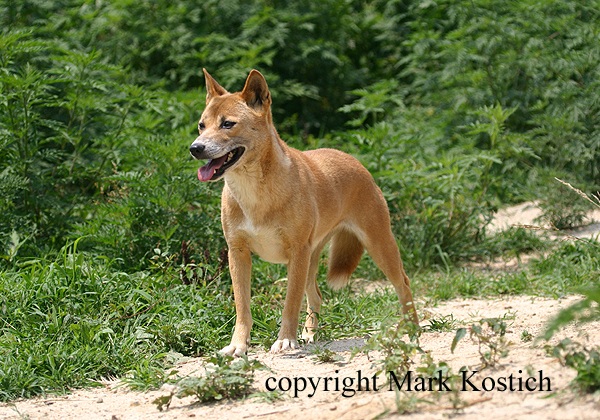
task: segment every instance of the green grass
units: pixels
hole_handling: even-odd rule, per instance
[[[194,356],[216,347],[228,337],[233,320],[233,307],[231,295],[216,285],[209,287],[185,286],[175,277],[160,274],[138,273],[129,274],[114,270],[110,263],[81,253],[65,252],[53,261],[38,260],[23,264],[18,270],[8,270],[0,273],[0,313],[2,319],[0,341],[0,398],[4,400],[66,390],[70,388],[93,385],[100,379],[128,375],[152,378],[157,376],[157,368],[163,367],[168,351]]]
[[[436,301],[441,301],[457,297],[480,297],[498,295],[510,295],[525,294],[541,296],[560,297],[573,292],[579,287],[596,283],[600,272],[600,261],[597,257],[600,247],[598,242],[591,241],[562,242],[548,251],[547,256],[540,256],[525,264],[517,271],[508,271],[496,270],[490,271],[468,266],[464,266],[441,272],[424,272],[413,278],[414,295],[419,296],[426,296]]]
[[[234,307],[229,282],[220,277],[206,284],[183,285],[176,269],[131,273],[121,272],[108,261],[92,257],[69,247],[52,260],[32,260],[0,273],[0,399],[4,401],[98,384],[102,378],[127,377],[130,384],[138,388],[156,387],[166,380],[165,370],[179,354],[189,356],[210,354],[228,342],[234,323]],[[597,258],[598,242],[561,243],[544,257],[533,261],[520,272],[490,274],[471,268],[458,268],[445,272],[422,272],[413,276],[414,296],[432,303],[458,297],[483,297],[518,293],[558,297],[571,293],[582,286],[596,284],[600,270],[600,263]],[[398,301],[392,290],[353,294],[348,288],[334,293],[323,284],[324,301],[319,340],[324,341],[372,334],[400,315]],[[279,281],[284,271],[275,265],[268,269],[259,264],[255,273],[252,308],[255,323],[252,333],[253,345],[268,347],[276,337],[285,293],[285,281]],[[451,318],[432,323],[432,329],[444,330]]]

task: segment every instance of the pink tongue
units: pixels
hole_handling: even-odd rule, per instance
[[[198,169],[198,179],[203,182],[209,181],[214,175],[217,170],[222,167],[225,162],[227,158],[227,154],[222,157],[210,160],[207,164]]]

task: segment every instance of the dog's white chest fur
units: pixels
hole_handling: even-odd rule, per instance
[[[262,225],[258,226],[253,224],[249,219],[246,219],[242,229],[248,239],[250,249],[262,259],[271,263],[280,263],[287,264],[289,259],[282,235],[282,230],[276,226]]]

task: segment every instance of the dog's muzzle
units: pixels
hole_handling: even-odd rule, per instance
[[[246,147],[236,147],[219,156],[215,156],[210,150],[206,150],[206,146],[201,143],[194,142],[190,147],[190,154],[196,159],[208,159],[208,162],[198,170],[198,179],[203,182],[210,181],[215,181],[222,177],[227,170],[236,164],[244,153]]]

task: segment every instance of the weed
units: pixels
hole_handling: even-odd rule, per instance
[[[574,187],[569,183],[555,177],[555,180],[564,186],[567,187],[568,191],[552,187],[548,188],[548,192],[544,195],[545,199],[540,202],[540,206],[544,211],[542,218],[552,226],[559,230],[570,229],[580,226],[584,220],[589,209],[590,203],[597,208],[600,208],[600,197],[592,195],[592,197],[579,189]],[[576,200],[577,195],[584,200]]]
[[[422,356],[420,365],[416,369],[417,372],[425,377],[442,378],[447,382],[450,392],[440,390],[440,388],[435,389],[435,398],[439,400],[440,398],[448,397],[454,410],[458,410],[464,407],[466,403],[461,397],[460,386],[461,376],[454,373],[448,363],[444,361],[436,363],[430,353],[425,353]]]
[[[561,341],[558,345],[554,346],[546,345],[546,352],[550,355],[557,358],[562,365],[575,369],[577,373],[574,382],[582,391],[590,393],[600,390],[600,347],[589,348],[568,338]]]
[[[533,339],[533,335],[529,332],[527,330],[523,330],[521,334],[521,341],[525,343],[526,342],[531,342]]]
[[[126,373],[122,379],[122,383],[130,389],[145,392],[149,390],[161,388],[159,387],[167,382],[177,374],[177,370],[165,370],[164,366],[155,362],[144,360],[132,370]]]
[[[425,398],[421,397],[416,394],[398,390],[395,390],[395,402],[397,413],[401,415],[410,414],[419,411],[420,407],[419,405],[423,403],[431,403],[433,402]]]
[[[311,352],[315,357],[316,360],[321,363],[332,363],[339,362],[343,360],[343,358],[335,352],[329,349],[319,346],[315,346]]]
[[[30,420],[30,416],[28,414],[22,413],[19,411],[18,407],[14,404],[10,404],[9,406],[15,413],[18,419],[23,420]]]
[[[428,351],[420,355],[420,363],[415,367],[414,372],[416,373],[415,382],[415,391],[417,388],[418,378],[424,378],[424,383],[428,383],[423,390],[428,392],[427,394],[419,392],[420,396],[418,398],[411,390],[396,386],[394,389],[395,393],[396,409],[399,414],[407,414],[420,410],[420,404],[438,404],[442,400],[448,400],[455,411],[464,408],[467,404],[461,397],[460,387],[461,377],[452,372],[451,368],[445,361],[435,362],[432,356]]]
[[[453,313],[448,315],[444,315],[437,318],[433,318],[429,320],[429,326],[425,327],[427,331],[436,332],[447,332],[451,331],[455,329],[458,322],[454,318]]]
[[[406,372],[414,362],[414,359],[417,354],[423,353],[418,341],[421,334],[421,330],[419,326],[409,321],[403,321],[396,325],[383,325],[379,331],[368,339],[365,345],[360,351],[366,353],[370,351],[379,351],[381,355],[379,372]]]
[[[597,347],[589,348],[566,337],[555,347],[547,345],[546,349],[547,353],[557,358],[563,365],[575,369],[577,373],[574,383],[585,392],[594,392],[600,389],[600,351]],[[561,328],[574,321],[582,323],[600,320],[600,285],[593,283],[593,285],[578,290],[585,298],[562,310],[558,314],[548,325],[542,337],[547,341]],[[561,257],[561,261],[568,261],[579,267],[591,265],[597,269],[598,265],[597,254],[600,245],[593,241],[579,241],[568,245],[568,253],[563,251]],[[563,181],[556,179],[562,184],[578,195],[591,203],[596,207],[600,209],[600,197],[592,195],[593,199],[580,190]]]
[[[545,346],[547,353],[555,357],[565,366],[575,369],[577,373],[574,383],[585,392],[594,392],[600,389],[600,351],[597,347],[589,348],[568,338],[562,340],[559,344],[553,347],[549,345]],[[548,340],[562,327],[574,321],[582,323],[600,320],[600,285],[582,290],[585,298],[560,311],[558,315],[550,322],[543,335],[544,339]]]
[[[564,191],[551,185],[547,191],[543,192],[544,199],[539,201],[539,205],[543,213],[535,222],[546,222],[552,228],[556,230],[563,230],[576,228],[582,225],[588,210],[585,204],[576,199],[576,193],[569,191]]]
[[[508,343],[505,337],[507,325],[504,318],[485,318],[476,323],[471,324],[468,330],[471,339],[477,343],[482,367],[493,367],[498,363],[499,359],[508,356]],[[451,351],[454,352],[457,344],[467,333],[467,328],[459,328],[456,333],[451,346]]]
[[[512,226],[505,230],[486,236],[482,248],[481,257],[488,258],[500,257],[504,259],[508,259],[515,258],[520,259],[521,255],[534,252],[539,252],[549,248],[550,242],[537,232],[525,228]]]
[[[270,391],[256,392],[249,395],[250,398],[254,398],[260,401],[271,404],[284,399],[286,394],[282,391],[277,390],[275,391]]]
[[[251,394],[255,370],[265,368],[258,360],[250,360],[246,357],[235,359],[229,356],[217,354],[209,359],[205,369],[205,375],[198,377],[187,376],[177,381],[168,395],[159,397],[153,401],[160,411],[168,409],[174,397],[183,398],[189,396],[195,396],[200,403],[225,399],[239,399]]]
[[[554,334],[558,330],[568,324],[575,321],[582,323],[600,320],[600,285],[596,285],[591,287],[578,290],[584,295],[583,299],[560,311],[558,315],[549,323],[543,335],[544,340],[549,340]]]

